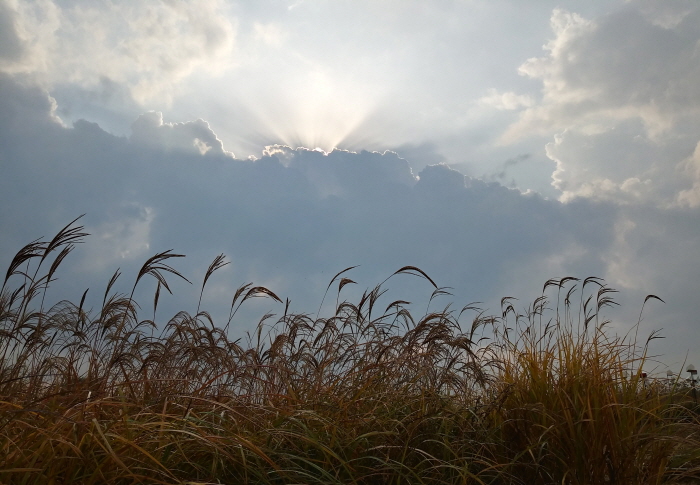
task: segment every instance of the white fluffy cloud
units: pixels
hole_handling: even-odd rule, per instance
[[[526,123],[538,123],[540,127],[549,129],[572,123],[598,125],[601,121],[634,118],[641,119],[650,135],[661,134],[688,116],[696,116],[700,110],[700,87],[695,81],[700,74],[698,43],[700,36],[700,6],[695,5],[690,12],[683,8],[688,4],[672,3],[685,13],[677,24],[665,27],[656,24],[640,12],[636,2],[631,2],[627,7],[594,21],[585,19],[577,14],[555,9],[551,19],[554,38],[545,45],[547,56],[531,59],[520,67],[520,74],[543,81],[544,88],[542,103],[525,114],[522,125],[516,125],[513,129],[531,129]],[[674,8],[666,2],[666,11]]]
[[[108,0],[64,2],[49,0],[3,0],[0,4],[0,25],[4,26],[0,54],[0,68],[5,72],[30,75],[48,84],[73,83],[88,87],[97,86],[102,78],[125,85],[133,97],[141,102],[157,100],[162,102],[171,99],[182,79],[197,71],[220,72],[232,64],[236,25],[226,14],[226,4],[219,0],[198,0],[190,2],[166,2],[158,0],[114,2]]]
[[[671,2],[633,1],[617,11],[592,21],[564,10],[554,10],[551,21],[554,36],[545,46],[546,56],[530,59],[519,68],[522,75],[542,81],[543,89],[540,102],[525,110],[518,121],[509,128],[503,138],[509,140],[535,133],[558,133],[547,149],[548,156],[558,164],[552,183],[562,191],[564,201],[577,196],[611,198],[618,200],[642,199],[665,205],[681,202],[689,204],[694,200],[688,191],[697,183],[697,175],[686,169],[699,138],[700,124],[700,33],[700,6],[695,2]]]

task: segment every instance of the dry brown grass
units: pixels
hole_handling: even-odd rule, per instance
[[[288,314],[262,317],[256,331],[244,340],[231,341],[227,330],[240,304],[259,295],[282,301],[269,289],[244,284],[234,295],[229,320],[218,325],[198,306],[195,316],[182,311],[161,325],[153,321],[161,289],[171,291],[166,276],[185,278],[168,263],[181,256],[167,251],[150,258],[139,271],[129,296],[113,293],[119,272],[108,283],[100,310],[93,312],[67,301],[45,309],[46,289],[65,258],[85,235],[75,220],[50,241],[35,241],[21,250],[10,264],[0,296],[0,483],[346,483],[641,484],[682,483],[700,478],[699,417],[682,389],[642,384],[640,373],[650,339],[638,346],[635,337],[612,337],[606,332],[600,311],[613,303],[610,290],[597,278],[549,280],[542,295],[522,316],[505,297],[501,316],[487,316],[469,305],[457,312],[448,308],[415,318],[402,300],[378,309],[383,285],[366,292],[357,304],[337,299],[335,312],[328,317]],[[142,319],[132,295],[145,275],[158,280],[151,319]],[[222,254],[211,263],[200,289],[200,305],[207,281],[226,263]],[[328,286],[338,294],[350,281],[342,270]],[[444,292],[418,268],[407,266],[396,272],[422,276],[435,286],[435,295]],[[546,295],[556,290],[555,308],[550,311]]]

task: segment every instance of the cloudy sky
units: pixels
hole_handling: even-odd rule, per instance
[[[617,290],[621,307],[607,312],[621,334],[637,321],[645,295],[656,294],[667,302],[648,301],[639,333],[660,329],[665,337],[651,349],[676,371],[684,359],[700,364],[700,4],[695,0],[520,1],[516,0],[363,1],[294,0],[228,1],[0,0],[0,261],[5,268],[16,250],[34,238],[47,237],[81,213],[90,237],[67,261],[50,295],[77,301],[86,287],[98,296],[117,267],[124,272],[121,291],[127,291],[139,266],[153,253],[171,248],[188,256],[174,265],[198,286],[210,261],[222,251],[232,263],[210,280],[204,302],[217,316],[240,284],[252,281],[290,299],[292,311],[315,314],[331,276],[349,266],[360,265],[347,275],[359,283],[342,290],[349,299],[406,265],[418,266],[453,294],[430,304],[460,306],[476,300],[495,314],[502,296],[516,296],[523,312],[549,278],[599,276]],[[413,300],[416,313],[424,312],[432,287],[421,279],[402,274],[389,280],[387,298]],[[180,283],[164,309],[195,310],[199,290]],[[272,302],[254,302],[256,311],[284,311]],[[235,321],[234,333],[250,329],[251,321]]]

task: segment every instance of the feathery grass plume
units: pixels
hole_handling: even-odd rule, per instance
[[[242,303],[260,296],[283,302],[272,290],[247,283],[236,290],[227,322],[215,322],[201,305],[206,284],[226,262],[224,255],[217,256],[206,271],[194,316],[184,311],[158,322],[156,311],[161,288],[171,291],[165,276],[185,277],[165,261],[182,256],[165,250],[144,263],[128,296],[115,291],[120,273],[117,269],[107,285],[99,310],[85,310],[86,290],[77,306],[65,300],[45,309],[46,288],[84,234],[74,220],[50,241],[37,240],[24,247],[11,262],[0,295],[0,477],[1,483],[94,483],[391,484],[608,484],[685,484],[700,479],[699,411],[682,380],[668,383],[645,378],[641,370],[656,333],[640,344],[636,341],[640,319],[623,338],[609,333],[603,310],[614,304],[613,291],[598,277],[549,279],[541,296],[519,313],[516,297],[503,297],[499,316],[489,315],[473,303],[456,310],[429,310],[435,296],[449,293],[413,265],[401,268],[354,303],[340,299],[342,289],[353,282],[343,269],[331,281],[325,293],[338,281],[335,308],[326,316],[318,315],[290,314],[288,300],[281,318],[266,313],[246,339],[231,340],[227,331]],[[388,279],[401,273],[422,276],[434,288],[424,314],[411,313],[411,303],[398,299],[386,305],[380,302]],[[157,279],[152,318],[144,319],[133,297],[136,284],[147,274]],[[42,274],[38,267],[53,254],[53,264]],[[644,303],[661,298],[649,294]]]

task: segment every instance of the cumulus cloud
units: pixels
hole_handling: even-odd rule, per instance
[[[585,132],[572,128],[554,136],[554,140],[545,146],[547,156],[556,163],[556,169],[552,175],[553,183],[562,193],[562,200],[568,200],[580,196],[613,200],[623,203],[634,203],[653,201],[667,205],[676,197],[676,192],[686,183],[687,177],[675,169],[679,161],[687,158],[695,146],[692,137],[683,137],[667,142],[658,142],[640,134],[643,128],[639,120],[630,120],[597,132]]]
[[[212,127],[204,121],[171,122],[155,111],[142,114],[133,124],[130,137],[113,136],[94,123],[83,120],[68,126],[56,116],[57,107],[45,90],[3,75],[0,79],[0,205],[0,228],[10,228],[0,242],[0,258],[7,263],[18,247],[42,235],[46,236],[85,211],[85,225],[94,236],[70,258],[77,263],[72,271],[70,260],[52,294],[76,300],[88,286],[104,285],[118,265],[127,277],[135,274],[146,255],[171,248],[188,256],[175,266],[196,284],[215,255],[224,252],[232,263],[227,271],[214,277],[215,292],[205,296],[205,306],[218,316],[238,285],[249,281],[268,286],[281,296],[291,298],[293,311],[314,312],[332,275],[349,266],[360,264],[351,276],[360,284],[345,295],[375,284],[406,264],[418,266],[452,291],[456,304],[479,300],[496,313],[501,296],[536,297],[543,281],[552,277],[602,275],[630,290],[628,304],[634,314],[645,294],[678,289],[677,311],[672,318],[689,322],[700,309],[683,285],[697,272],[697,215],[682,209],[641,211],[635,206],[622,207],[610,202],[578,197],[564,203],[468,177],[444,164],[429,164],[414,174],[408,161],[394,152],[321,151],[277,145],[268,147],[258,159],[240,160],[227,153]],[[417,313],[424,310],[431,287],[411,278],[394,278],[386,296],[413,300]],[[177,301],[163,300],[160,313],[196,307],[197,290],[176,287]],[[242,332],[255,322],[239,321],[233,331]],[[674,341],[674,350],[686,351],[682,337]],[[641,190],[625,178],[620,185],[632,190]],[[680,272],[676,282],[667,274],[666,267]]]
[[[105,0],[69,2],[28,0],[20,2],[5,0],[0,4],[0,23],[3,40],[0,55],[0,68],[3,72],[28,75],[49,85],[72,83],[90,87],[96,85],[104,78],[127,86],[132,96],[140,102],[170,99],[177,88],[178,82],[196,71],[219,72],[230,66],[234,49],[235,23],[226,16],[226,3],[219,0],[199,0],[192,2],[163,2],[154,0],[144,1],[110,2]]]
[[[421,143],[404,143],[397,147],[393,150],[402,157],[410,161],[411,167],[419,171],[429,165],[434,165],[447,162],[447,158],[439,152],[439,148],[435,143],[429,142]]]
[[[133,144],[169,151],[178,151],[184,153],[197,153],[211,156],[234,155],[224,150],[223,144],[212,130],[207,122],[201,119],[194,121],[178,123],[164,123],[162,112],[150,112],[140,115],[132,125],[132,134],[130,138]]]
[[[0,3],[0,68],[6,68],[19,60],[24,53],[23,44],[18,31],[14,16],[14,11],[8,3]]]
[[[554,38],[545,45],[546,56],[529,60],[519,68],[522,75],[543,81],[543,102],[524,115],[523,123],[513,127],[513,131],[530,128],[525,124],[535,122],[548,129],[560,127],[584,116],[592,125],[598,125],[597,118],[613,120],[639,117],[651,135],[662,133],[685,116],[697,114],[700,109],[700,87],[694,81],[700,73],[697,44],[700,33],[700,8],[696,5],[676,26],[665,28],[655,24],[641,13],[635,1],[625,8],[593,21],[563,10],[554,10],[551,21]],[[672,3],[680,8],[681,4]]]
[[[3,206],[9,208],[0,215],[0,226],[18,228],[2,245],[2,255],[87,211],[86,224],[96,236],[99,251],[87,251],[80,266],[88,273],[108,279],[104,261],[127,268],[137,265],[146,252],[173,248],[190,256],[181,265],[194,274],[220,252],[228,254],[234,264],[231,285],[254,279],[260,284],[275,283],[274,290],[291,297],[304,312],[313,306],[331,275],[347,266],[361,263],[366,285],[372,285],[403,265],[412,264],[440,277],[440,284],[454,286],[458,299],[483,299],[501,291],[500,287],[510,270],[539,259],[549,258],[575,242],[583,247],[604,247],[612,237],[613,211],[597,212],[596,205],[583,202],[566,205],[472,179],[444,165],[429,165],[415,175],[406,160],[391,152],[322,151],[271,145],[257,160],[237,160],[227,154],[206,122],[167,123],[156,113],[145,113],[134,123],[131,137],[114,137],[86,120],[67,127],[53,120],[47,93],[8,80],[0,87],[3,100],[25,104],[13,117],[8,109],[4,122],[15,127],[12,133],[0,129],[0,156],[5,166],[0,188]],[[602,270],[598,263],[578,261],[558,269],[573,272]],[[204,153],[194,145],[195,138],[212,146]],[[538,274],[533,279],[546,279],[552,275]],[[569,223],[579,217],[588,222]]]
[[[502,140],[509,141],[534,134],[557,134],[547,148],[547,154],[557,165],[552,184],[562,192],[563,201],[579,196],[604,198],[626,202],[644,200],[667,206],[682,201],[689,203],[697,175],[685,169],[697,143],[700,125],[700,45],[700,6],[695,2],[663,2],[646,0],[628,2],[622,9],[593,20],[562,10],[554,10],[551,19],[553,37],[545,46],[546,55],[530,59],[520,67],[520,74],[542,82],[542,97],[537,103],[523,111],[518,121],[504,133]]]

